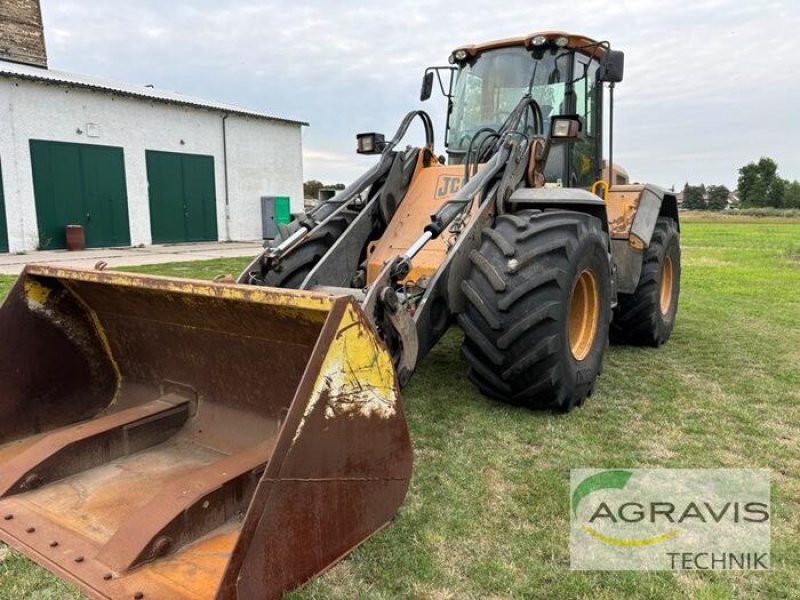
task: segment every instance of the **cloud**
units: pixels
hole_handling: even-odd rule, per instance
[[[443,63],[456,45],[527,34],[534,30],[564,29],[611,41],[613,46],[626,52],[626,80],[616,88],[615,159],[625,165],[634,178],[669,185],[689,181],[735,185],[737,168],[766,154],[777,159],[784,177],[800,178],[800,120],[794,114],[794,101],[800,94],[800,78],[795,74],[796,31],[800,30],[800,10],[794,1],[745,2],[730,0],[707,0],[666,2],[621,0],[603,5],[592,1],[485,4],[476,0],[464,0],[457,5],[441,0],[398,0],[391,2],[248,0],[227,3],[208,0],[138,0],[42,0],[50,62],[56,68],[163,87],[312,122],[305,134],[305,177],[337,182],[354,178],[370,161],[354,155],[354,136],[357,131],[382,131],[391,135],[405,112],[417,108],[420,79],[425,66]],[[436,97],[425,106],[437,123],[438,140],[443,138],[444,102]]]
[[[329,184],[350,182],[369,168],[374,159],[356,155],[354,149],[349,153],[340,153],[311,149],[306,146],[303,151],[304,169],[307,179],[317,179]],[[321,173],[324,175],[316,175]]]

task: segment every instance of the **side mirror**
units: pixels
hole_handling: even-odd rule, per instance
[[[602,82],[617,83],[623,81],[624,65],[624,52],[615,50],[608,50],[600,66],[598,73],[598,79]]]
[[[426,101],[431,97],[433,85],[434,75],[433,71],[429,71],[425,73],[422,81],[422,85],[420,95],[420,101]]]
[[[551,124],[550,137],[551,143],[567,142],[581,139],[582,127],[582,121],[579,115],[559,115],[551,118]]]

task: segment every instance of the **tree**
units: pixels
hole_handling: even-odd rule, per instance
[[[754,163],[750,163],[739,169],[738,188],[740,201],[743,206],[763,206],[763,201],[766,197],[766,193],[760,180],[757,165]]]
[[[756,163],[750,163],[739,169],[738,188],[740,200],[743,206],[758,207],[783,207],[783,198],[785,191],[785,183],[777,174],[777,163],[769,158],[763,157]]]
[[[707,208],[710,210],[725,210],[728,206],[728,200],[730,193],[729,189],[723,185],[710,185],[707,189]]]
[[[699,186],[691,186],[687,183],[684,188],[683,193],[683,197],[682,208],[689,210],[706,210],[706,204],[704,198],[705,189],[703,185]]]
[[[785,188],[783,202],[785,208],[800,208],[800,181],[795,180],[791,182],[785,180]]]
[[[319,190],[323,188],[324,184],[320,181],[316,180],[310,180],[303,183],[304,198],[317,199]]]

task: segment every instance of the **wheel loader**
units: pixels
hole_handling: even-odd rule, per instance
[[[27,266],[0,311],[0,539],[96,598],[275,598],[328,568],[392,519],[404,499],[412,470],[412,451],[399,393],[423,358],[454,323],[460,325],[469,378],[486,396],[524,406],[569,411],[593,393],[608,341],[657,347],[669,338],[676,316],[680,279],[679,223],[675,196],[653,185],[633,184],[613,161],[613,89],[622,80],[624,56],[605,42],[562,32],[545,33],[456,48],[446,66],[429,67],[423,78],[422,101],[437,87],[448,105],[444,154],[437,154],[432,120],[423,110],[408,113],[391,139],[373,132],[357,135],[358,153],[377,156],[372,167],[338,194],[292,224],[234,282],[218,283],[36,265]],[[424,146],[400,146],[415,121],[425,133]]]

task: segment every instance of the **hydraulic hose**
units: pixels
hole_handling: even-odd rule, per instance
[[[266,251],[264,257],[269,261],[277,260],[286,252],[301,242],[309,233],[344,209],[353,199],[381,178],[390,170],[395,158],[393,150],[406,134],[414,118],[421,118],[425,132],[426,146],[432,150],[434,143],[434,131],[432,119],[425,111],[418,110],[407,113],[401,122],[394,136],[383,148],[380,160],[367,171],[334,197],[321,204],[299,223],[299,229],[279,245]]]

